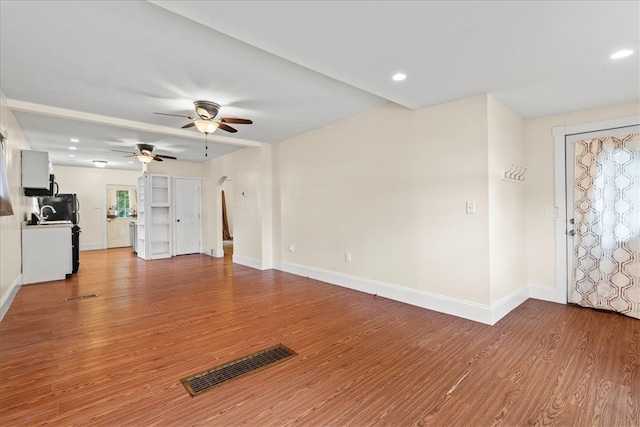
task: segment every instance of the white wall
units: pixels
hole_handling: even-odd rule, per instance
[[[270,206],[263,210],[264,206],[261,202],[261,183],[263,178],[261,170],[261,153],[263,148],[257,147],[238,150],[224,156],[203,163],[203,199],[204,215],[203,220],[204,242],[205,252],[222,255],[221,204],[220,191],[225,178],[231,178],[233,182],[233,192],[232,197],[235,202],[234,211],[234,262],[259,268],[269,268],[263,260],[263,229],[262,224],[263,214]]]
[[[106,248],[106,201],[107,195],[106,191],[107,185],[136,185],[136,179],[143,172],[106,169],[62,166],[54,166],[54,172],[60,193],[76,193],[80,204],[80,250],[89,250]]]
[[[487,97],[482,95],[417,111],[413,111],[391,104],[274,145],[274,180],[279,186],[275,197],[276,233],[281,239],[280,247],[276,248],[276,257],[286,271],[304,267],[416,290],[422,292],[482,304],[489,304],[489,218],[488,185]],[[465,201],[476,201],[477,214],[465,214]],[[352,263],[345,262],[345,252],[351,253]],[[294,253],[289,250],[290,244],[295,246]]]
[[[489,96],[488,101],[489,164],[488,171],[490,219],[489,220],[490,256],[490,300],[492,304],[514,292],[523,290],[520,303],[526,298],[526,260],[524,183],[518,183],[502,180],[501,171],[510,169],[512,165],[525,166],[524,145],[524,121],[517,115]]]
[[[555,293],[555,283],[554,218],[545,216],[545,209],[554,207],[553,139],[552,129],[557,126],[591,123],[640,114],[640,103],[632,103],[582,111],[525,121],[525,155],[528,169],[525,187],[526,213],[527,275],[528,284],[537,290],[531,295],[549,296],[550,300]]]
[[[13,114],[6,106],[6,96],[0,91],[0,126],[7,130],[8,138],[4,143],[3,153],[4,158],[0,160],[5,162],[9,192],[14,213],[12,216],[0,216],[0,319],[3,317],[17,291],[22,284],[22,276],[21,272],[22,266],[21,223],[28,219],[30,212],[34,211],[32,199],[23,196],[21,185],[21,156],[20,151],[30,149],[29,145],[24,136]]]
[[[188,162],[176,160],[165,160],[161,162],[153,161],[148,164],[147,171],[150,174],[160,174],[169,175],[173,177],[202,177],[203,165],[202,163]],[[142,173],[138,173],[139,176]]]

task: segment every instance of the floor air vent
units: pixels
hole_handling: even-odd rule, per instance
[[[79,296],[69,297],[64,300],[66,301],[73,301],[85,299],[99,296],[96,294],[88,294],[90,295],[85,295]]]
[[[281,344],[277,345],[219,366],[198,374],[180,380],[187,391],[193,397],[211,389],[213,387],[229,380],[264,368],[285,360],[298,354]]]

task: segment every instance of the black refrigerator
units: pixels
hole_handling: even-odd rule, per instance
[[[46,205],[50,206],[54,209],[46,209],[43,213],[46,217],[46,221],[58,221],[67,220],[72,222],[72,254],[73,268],[72,273],[77,273],[79,266],[79,237],[81,230],[79,225],[80,219],[80,208],[78,199],[76,194],[59,194],[49,197],[38,197],[39,209]]]

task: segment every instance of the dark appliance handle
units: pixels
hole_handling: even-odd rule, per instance
[[[53,196],[57,196],[59,192],[59,184],[56,182],[54,182],[55,190],[54,194],[53,195]]]

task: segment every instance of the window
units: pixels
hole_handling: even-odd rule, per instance
[[[136,208],[137,204],[137,192],[134,186],[108,186],[107,191],[107,218],[129,218],[137,216]]]
[[[116,190],[116,212],[117,217],[127,217],[131,216],[131,204],[129,194],[130,194],[128,190]]]

